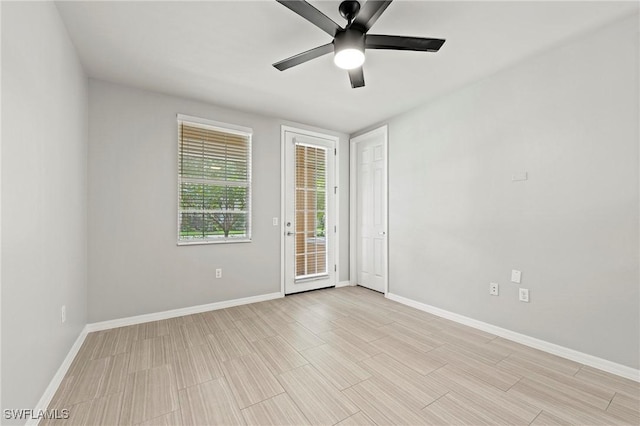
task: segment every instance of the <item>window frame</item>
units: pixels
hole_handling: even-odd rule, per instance
[[[252,139],[253,132],[252,128],[227,123],[181,114],[176,114],[177,156],[177,219],[177,246],[183,246],[217,244],[248,243],[252,241]],[[183,178],[180,172],[180,163],[182,154],[181,139],[181,123],[191,124],[195,126],[220,132],[243,136],[247,138],[247,176],[246,185],[240,185],[247,188],[249,194],[246,201],[246,236],[241,238],[218,237],[196,240],[181,239],[181,214],[182,210],[181,203],[181,184]],[[232,187],[238,185],[232,183]]]

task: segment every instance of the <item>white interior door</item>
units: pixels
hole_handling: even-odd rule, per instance
[[[336,139],[301,131],[285,130],[283,134],[285,170],[284,183],[285,188],[284,241],[284,294],[289,294],[332,286],[336,284],[335,246],[336,232],[335,210],[336,196],[335,177]]]
[[[387,294],[387,266],[388,261],[387,252],[387,127],[385,126],[353,139],[352,140],[352,171],[351,175],[352,183],[352,228],[352,241],[354,252],[352,256],[352,276],[356,284]]]

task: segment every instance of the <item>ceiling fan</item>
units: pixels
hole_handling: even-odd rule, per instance
[[[282,71],[332,52],[334,52],[334,62],[338,67],[348,70],[350,80],[352,88],[362,87],[365,85],[362,65],[365,60],[365,49],[409,50],[418,51],[437,52],[445,41],[444,39],[366,34],[393,0],[381,1],[368,0],[361,9],[360,2],[353,0],[347,0],[342,2],[339,7],[340,15],[347,20],[347,25],[343,28],[306,1],[302,0],[276,0],[281,4],[310,22],[335,38],[332,42],[312,49],[273,64],[276,69]]]

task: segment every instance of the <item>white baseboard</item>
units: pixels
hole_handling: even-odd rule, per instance
[[[334,286],[337,288],[343,287],[350,286],[352,285],[350,281],[348,280],[346,281],[340,281]]]
[[[640,370],[636,369],[604,359],[555,344],[506,329],[423,303],[394,294],[388,293],[386,297],[392,300],[417,309],[423,311],[487,332],[512,341],[537,349],[592,367],[623,377],[640,382]]]
[[[44,393],[34,408],[34,412],[38,413],[41,410],[45,410],[47,409],[73,361],[80,349],[88,333],[86,325],[81,331],[78,337],[74,343],[54,376],[47,387]],[[40,420],[35,418],[30,418],[25,424],[28,426],[34,426],[38,424]]]
[[[267,294],[206,304],[183,308],[129,317],[87,324],[86,328],[88,332],[104,330],[131,325],[166,319],[187,315],[237,306],[271,300],[283,297],[284,296],[279,292]]]

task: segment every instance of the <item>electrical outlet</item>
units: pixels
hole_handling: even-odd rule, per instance
[[[490,295],[497,296],[499,295],[499,287],[498,283],[490,283],[489,292]]]
[[[273,217],[273,221],[272,219],[273,226],[277,226],[278,224],[278,217]]]
[[[519,299],[521,302],[525,302],[528,303],[529,301],[529,290],[524,288],[520,288],[519,291]]]
[[[66,321],[66,305],[63,305],[61,308],[61,323],[65,323]]]
[[[217,268],[215,274],[216,278],[222,278],[222,270],[221,268]]]
[[[512,270],[511,277],[511,281],[514,283],[521,283],[521,271],[517,270]]]

